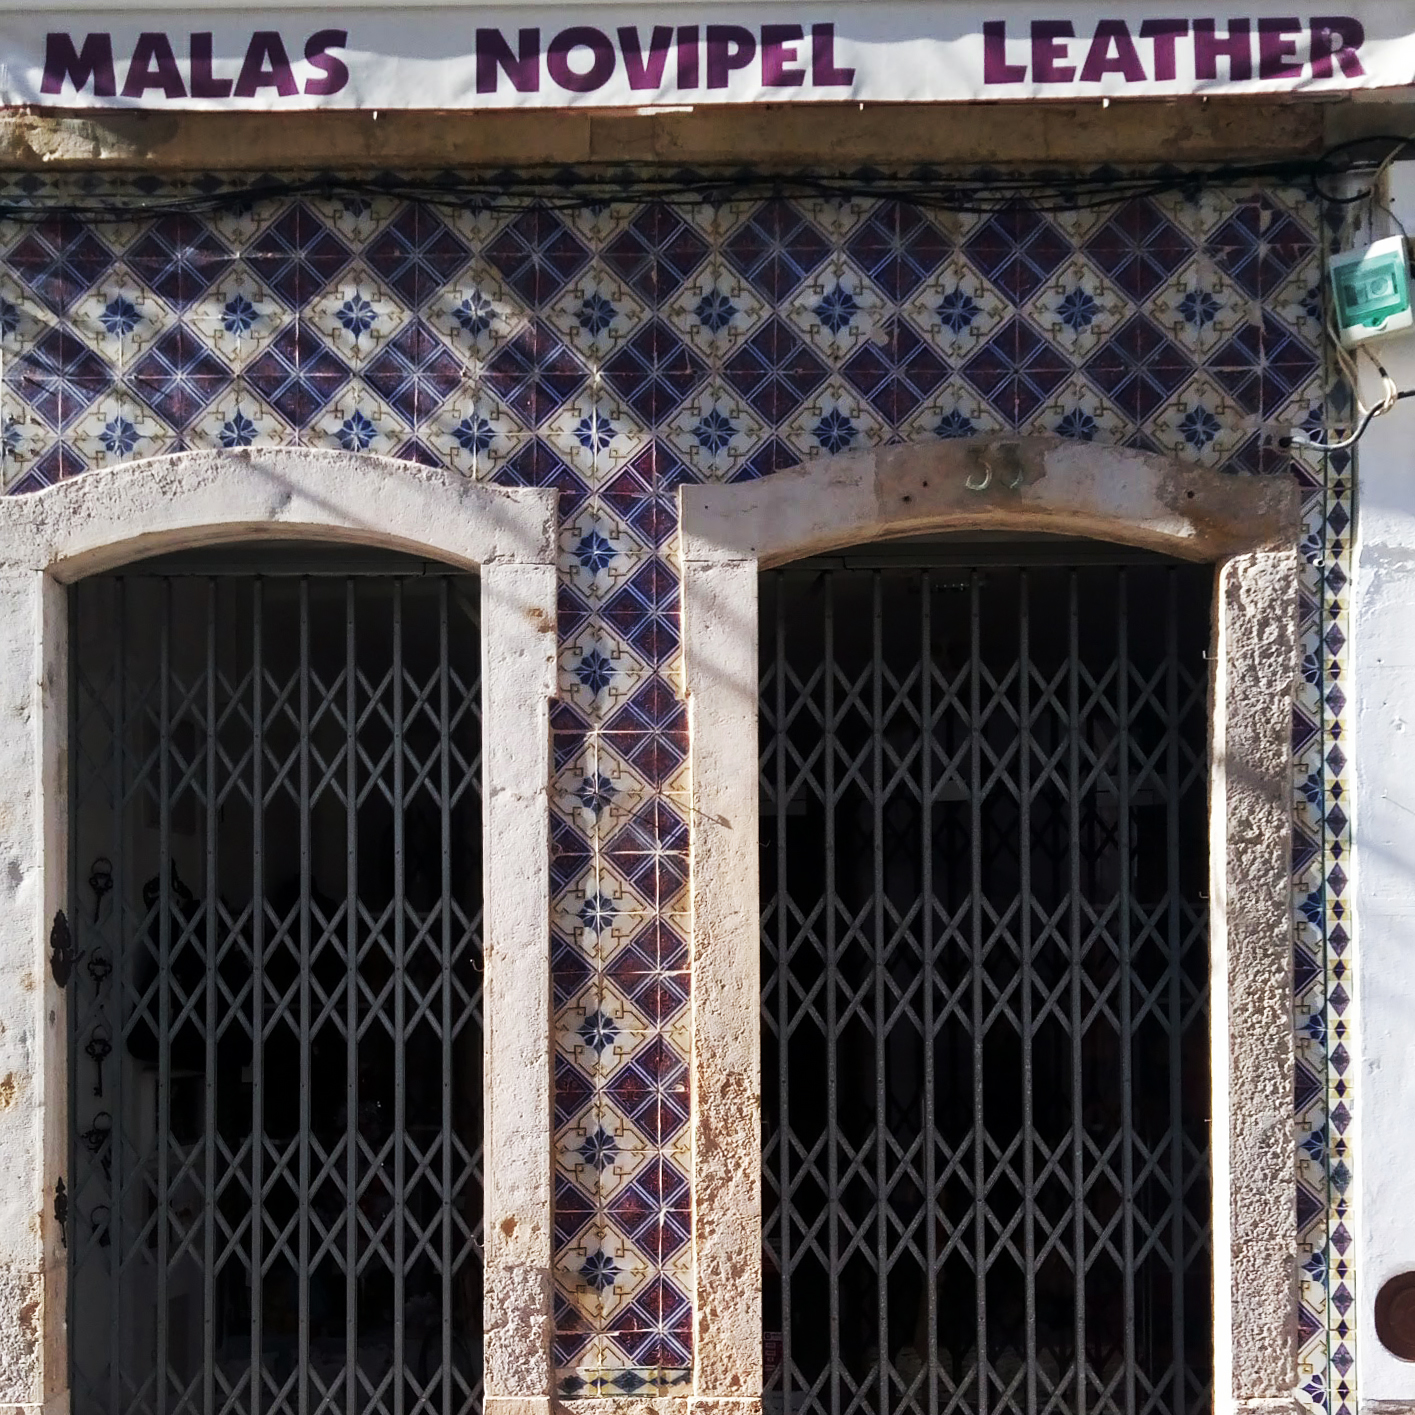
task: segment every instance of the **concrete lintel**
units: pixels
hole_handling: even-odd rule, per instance
[[[141,169],[146,171],[427,170],[673,163],[705,166],[749,162],[760,169],[819,163],[839,167],[870,163],[1192,163],[1289,158],[1322,150],[1326,105],[1304,99],[1194,98],[1078,103],[899,104],[895,103],[704,105],[669,113],[569,109],[486,112],[340,111],[290,113],[16,110],[0,113],[0,165],[15,170]]]
[[[554,493],[539,489],[492,487],[440,469],[364,454],[300,448],[179,453],[88,472],[34,494],[0,499],[0,564],[42,569],[64,583],[157,553],[256,539],[301,539],[365,545],[435,556],[454,565],[472,567],[499,561],[553,565],[555,556]]]

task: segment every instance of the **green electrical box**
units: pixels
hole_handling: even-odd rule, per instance
[[[1333,295],[1335,323],[1342,345],[1349,348],[1367,341],[1388,336],[1412,326],[1408,262],[1404,237],[1395,236],[1377,242],[1363,250],[1332,256],[1329,267]]]

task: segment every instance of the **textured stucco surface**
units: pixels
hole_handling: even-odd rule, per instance
[[[1415,916],[1415,741],[1411,725],[1415,683],[1415,483],[1410,452],[1415,442],[1415,402],[1406,400],[1373,424],[1361,446],[1361,509],[1353,579],[1352,714],[1355,804],[1353,895],[1359,953],[1354,990],[1360,1026],[1357,1042],[1361,1163],[1357,1171],[1355,1243],[1358,1390],[1362,1415],[1415,1415],[1415,1363],[1394,1356],[1374,1335],[1374,1304],[1383,1282],[1415,1267],[1415,1204],[1411,1200],[1411,1176],[1415,1168],[1415,1027],[1415,971],[1410,965]],[[1402,163],[1391,173],[1390,208],[1408,226],[1415,213],[1415,170]],[[1415,341],[1405,338],[1382,348],[1382,360],[1402,389],[1415,385]]]
[[[1297,1277],[1294,1235],[1296,1191],[1291,1110],[1294,1057],[1292,1018],[1292,928],[1288,890],[1291,840],[1291,708],[1297,671],[1297,552],[1290,550],[1236,556],[1220,567],[1217,583],[1211,737],[1211,968],[1213,1088],[1212,1154],[1215,1244],[1215,1391],[1220,1410],[1228,1402],[1288,1398],[1297,1380]]]
[[[6,1327],[0,1335],[0,1400],[11,1405],[34,1404],[40,1375],[41,1330],[43,1317],[44,1284],[41,1274],[0,1265],[0,1308],[7,1316]]]

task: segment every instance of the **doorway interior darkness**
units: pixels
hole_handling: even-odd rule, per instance
[[[172,557],[78,583],[71,593],[71,912],[80,961],[70,985],[70,1363],[77,1415],[198,1412],[465,1412],[481,1407],[481,1150],[482,1146],[480,660],[477,579],[406,557],[290,547]]]
[[[768,1414],[1056,1412],[1201,1412],[1211,1403],[1206,714],[1212,571],[1110,546],[1044,538],[883,543],[762,574],[759,720],[761,724],[765,1376]]]

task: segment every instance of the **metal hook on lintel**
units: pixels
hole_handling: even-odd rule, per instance
[[[993,475],[991,466],[984,460],[982,464],[983,475],[980,481],[975,479],[976,474],[970,473],[964,483],[966,488],[975,492],[982,492],[990,485]]]

